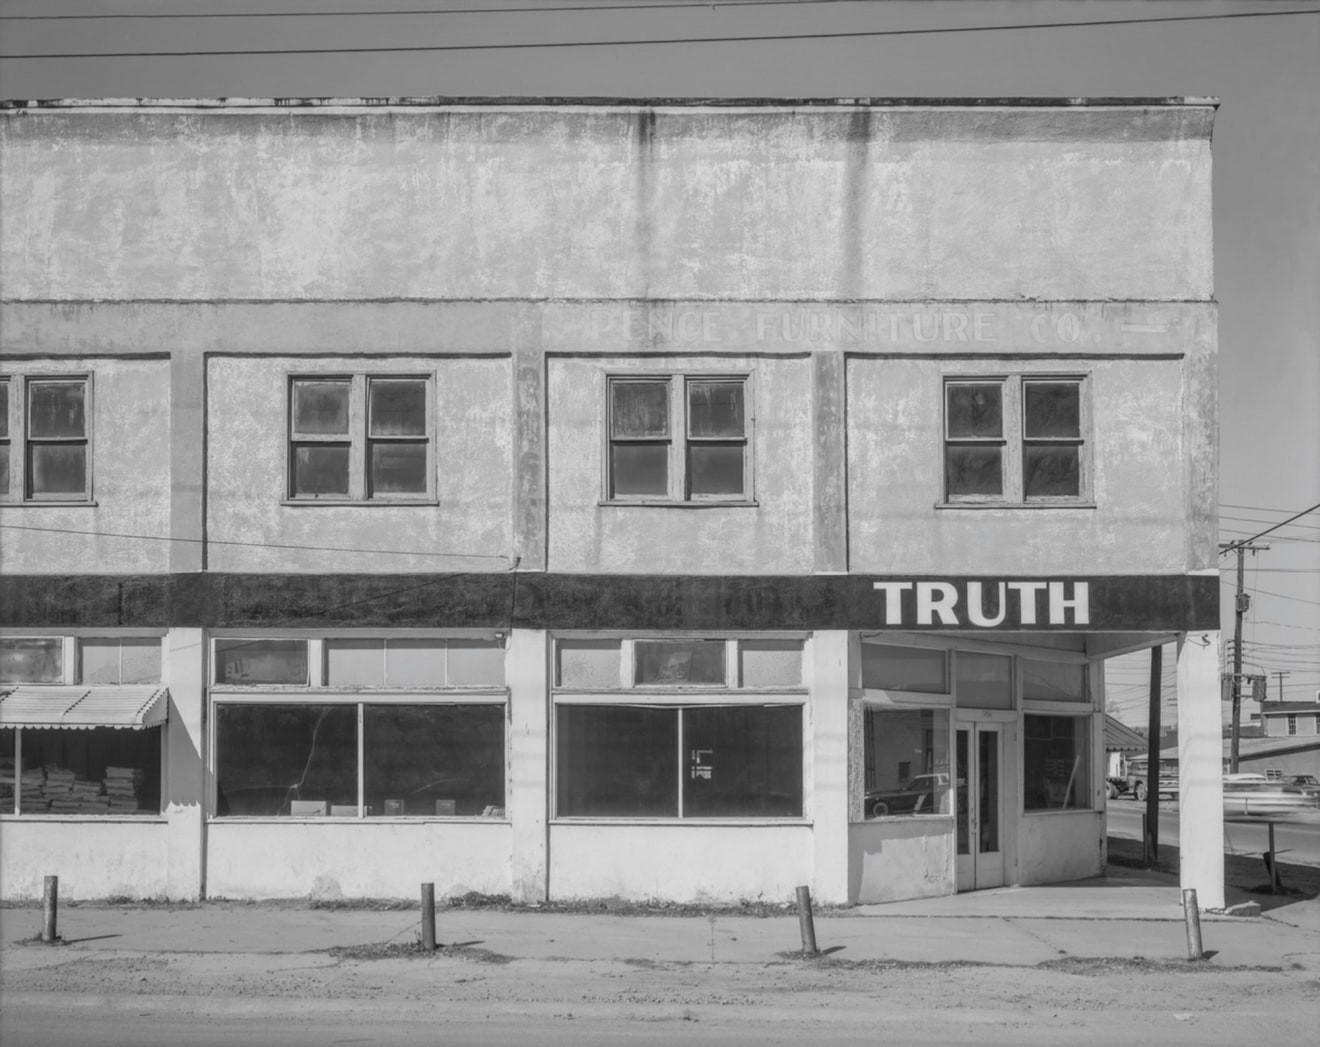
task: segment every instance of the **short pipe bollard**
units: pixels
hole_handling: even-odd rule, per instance
[[[422,944],[424,949],[428,951],[435,951],[436,945],[434,883],[422,883],[421,888],[422,930]]]
[[[816,941],[809,886],[797,886],[796,895],[803,955],[815,957],[819,955]]]
[[[44,876],[43,901],[43,928],[41,938],[44,943],[51,944],[57,942],[58,876]]]
[[[1199,921],[1199,911],[1197,899],[1197,893],[1195,889],[1183,889],[1182,898],[1186,927],[1188,960],[1199,960],[1203,958],[1203,950],[1201,933]]]

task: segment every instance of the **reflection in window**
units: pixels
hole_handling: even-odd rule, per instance
[[[224,703],[216,706],[215,731],[217,794],[216,815],[303,816],[357,813],[357,709],[356,705],[248,704]]]
[[[14,637],[0,638],[0,683],[46,683],[57,684],[63,682],[63,642],[61,637]]]
[[[871,643],[863,643],[861,647],[862,657],[862,684],[865,689],[908,691],[912,692],[948,694],[949,687],[946,652],[940,650]]]
[[[1079,663],[1051,662],[1021,659],[1020,664],[1024,699],[1044,700],[1087,701],[1086,675],[1086,665]]]
[[[957,703],[959,707],[979,708],[1012,709],[1013,702],[1011,672],[1012,657],[960,651],[955,654],[957,677]]]
[[[950,813],[949,714],[947,710],[886,710],[867,708],[864,717],[864,794],[863,813],[866,818]]]
[[[363,726],[364,796],[368,815],[413,816],[474,816],[500,814],[504,804],[504,707],[500,705],[365,705]]]
[[[802,711],[800,706],[732,706],[656,707],[578,706],[562,704],[557,707],[557,814],[562,817],[800,817],[802,810]]]
[[[21,728],[21,732],[13,730],[0,732],[0,811],[12,811],[14,782],[17,778],[19,814],[53,815],[135,815],[160,813],[161,778],[161,729],[132,730],[106,727],[72,730]]]
[[[216,682],[222,684],[308,684],[307,640],[226,639],[215,640],[215,662]]]
[[[1025,809],[1029,811],[1090,807],[1089,717],[1025,715],[1023,719],[1024,738],[1023,759],[1023,789]]]
[[[725,681],[725,640],[639,641],[635,641],[635,683],[639,685],[722,685]]]

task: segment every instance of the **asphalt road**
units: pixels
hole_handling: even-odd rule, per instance
[[[1299,823],[1279,822],[1275,824],[1275,855],[1283,862],[1320,866],[1320,823]],[[1249,823],[1225,822],[1225,852],[1232,854],[1262,854],[1268,849],[1269,825],[1259,821]],[[1140,840],[1142,835],[1142,819],[1145,809],[1145,803],[1121,798],[1109,801],[1107,809],[1108,832],[1111,836]],[[1162,801],[1160,805],[1160,821],[1159,834],[1161,843],[1177,845],[1179,828],[1177,802]]]

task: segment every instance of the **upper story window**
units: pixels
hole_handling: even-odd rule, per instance
[[[1011,377],[947,379],[944,388],[944,497],[949,503],[1024,504],[1075,504],[1089,501],[1091,472],[1087,438],[1089,415],[1085,378],[1078,377]]]
[[[747,406],[747,376],[665,375],[640,377],[611,377],[608,382],[608,463],[607,496],[608,500],[680,503],[746,501],[751,499],[751,424]]]
[[[54,502],[81,502],[89,500],[91,488],[90,455],[91,382],[89,376],[42,376],[0,379],[0,500],[35,503]]]
[[[431,379],[425,375],[349,375],[292,377],[290,381],[289,435],[289,499],[297,501],[344,502],[381,501],[428,501],[434,498],[433,421]]]

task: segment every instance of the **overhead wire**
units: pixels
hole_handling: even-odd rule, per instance
[[[988,32],[1129,26],[1320,14],[1320,7],[1282,11],[1249,11],[1186,15],[1166,15],[1144,18],[1093,19],[1070,21],[846,31],[638,38],[606,40],[535,41],[468,44],[370,46],[354,47],[112,51],[98,52],[47,52],[24,54],[0,54],[0,61],[105,58],[274,56],[330,54],[440,53],[579,48],[686,45],[710,43],[780,42],[804,40],[859,39]]]

